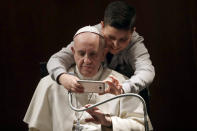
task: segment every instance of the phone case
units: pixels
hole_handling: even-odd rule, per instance
[[[95,81],[83,80],[79,80],[78,83],[80,83],[84,88],[84,92],[91,93],[103,93],[105,90],[105,83],[101,81]]]

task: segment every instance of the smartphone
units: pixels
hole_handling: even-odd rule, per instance
[[[84,92],[91,93],[104,93],[105,89],[105,82],[101,81],[97,81],[87,80],[78,80],[78,83],[84,87]]]

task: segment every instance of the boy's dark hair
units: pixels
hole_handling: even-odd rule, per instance
[[[104,26],[109,25],[115,28],[120,29],[128,30],[133,28],[134,26],[136,16],[136,12],[135,8],[132,7],[126,3],[122,1],[116,1],[111,3],[106,7],[104,15]]]

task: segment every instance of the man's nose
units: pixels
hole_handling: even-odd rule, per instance
[[[84,63],[89,64],[91,63],[91,59],[87,56],[85,56],[84,61]]]

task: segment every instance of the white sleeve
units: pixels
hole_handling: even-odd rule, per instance
[[[130,92],[133,93],[138,93],[143,89],[149,86],[152,82],[155,76],[155,72],[154,67],[150,59],[150,56],[143,42],[144,39],[135,32],[134,33],[132,37],[132,45],[130,49],[128,51],[127,58],[134,71],[134,75],[128,80],[123,83],[123,89],[125,92],[126,93]]]
[[[113,131],[124,131],[122,130],[129,131],[143,131],[145,130],[143,125],[133,118],[131,118],[123,119],[119,117],[114,116],[112,117],[111,117],[113,125]]]
[[[75,63],[74,60],[74,59],[71,48],[72,47],[74,43],[72,41],[66,48],[62,48],[62,50],[61,50],[53,55],[52,55],[47,64],[47,69],[52,78],[52,79],[57,81],[58,76],[63,73],[67,73],[67,70]]]
[[[120,98],[120,109],[119,116],[113,116],[111,117],[112,121],[112,125],[113,131],[119,131],[123,130],[128,131],[144,131],[144,119],[143,106],[141,102],[138,98],[134,97],[123,97],[125,98]]]

